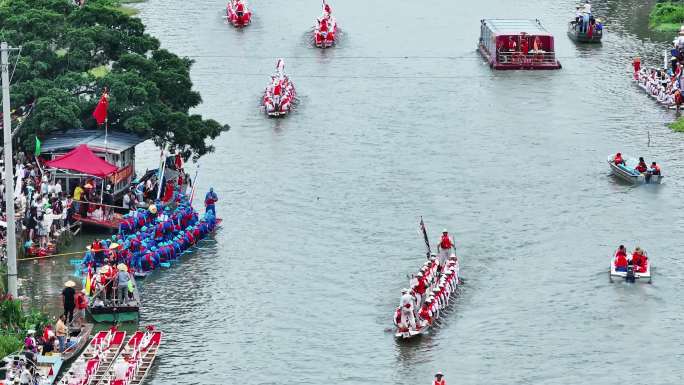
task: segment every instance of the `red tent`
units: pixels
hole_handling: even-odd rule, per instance
[[[117,171],[117,167],[98,157],[85,144],[81,144],[68,153],[62,156],[47,162],[46,167],[69,170],[76,171],[85,174],[103,178]]]

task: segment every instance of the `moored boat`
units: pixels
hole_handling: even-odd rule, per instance
[[[248,8],[245,1],[239,0],[230,0],[226,7],[226,19],[235,27],[240,28],[245,27],[251,23],[251,19],[252,13]]]
[[[90,339],[90,335],[93,329],[93,324],[86,323],[77,328],[71,329],[69,330],[70,335],[67,341],[67,346],[65,350],[61,355],[61,357],[64,362],[68,362],[75,358],[84,348]]]
[[[324,1],[323,4],[323,15],[317,19],[314,31],[314,43],[319,48],[327,48],[331,47],[335,44],[338,32],[338,28],[336,20],[331,13],[332,11],[330,6]]]
[[[114,364],[110,368],[100,383],[102,385],[138,385],[144,382],[153,364],[162,341],[163,333],[150,327],[145,331],[139,331],[133,334]]]
[[[530,70],[561,69],[561,64],[556,58],[554,48],[554,37],[542,24],[538,19],[533,20],[507,19],[482,19],[481,24],[481,33],[478,45],[478,49],[491,68],[499,70],[512,70],[519,69]]]
[[[140,295],[134,276],[129,273],[129,291],[132,287],[132,292],[129,292],[129,298],[122,302],[115,298],[108,298],[106,294],[107,290],[102,290],[94,295],[95,299],[89,305],[87,309],[89,315],[95,322],[104,323],[137,322],[139,318]]]
[[[0,384],[5,385],[16,384],[20,384],[22,378],[31,384],[40,385],[50,385],[54,384],[64,363],[63,359],[58,355],[52,355],[40,356],[31,352],[26,351],[12,354],[3,358],[4,363],[2,380],[0,380]]]
[[[95,385],[101,380],[120,352],[125,342],[126,332],[111,328],[110,330],[98,332],[91,340],[87,347],[74,363],[70,367],[68,372],[63,376],[59,383],[61,385]]]
[[[649,172],[641,173],[635,169],[638,163],[637,159],[625,157],[624,159],[624,163],[616,164],[615,159],[615,155],[610,155],[607,160],[610,168],[613,175],[624,181],[634,184],[661,184],[664,177],[663,175],[653,175]]]
[[[277,60],[276,73],[271,77],[271,81],[265,90],[262,102],[267,115],[273,117],[279,117],[287,115],[290,112],[296,97],[296,92],[293,84],[284,73],[284,59]]]

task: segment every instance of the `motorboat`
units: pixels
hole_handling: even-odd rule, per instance
[[[296,92],[294,86],[288,77],[284,73],[284,59],[278,59],[276,67],[276,73],[272,76],[269,84],[265,89],[262,101],[266,114],[272,117],[279,117],[287,115],[291,110],[296,98]]]
[[[664,177],[663,175],[653,175],[649,172],[643,173],[638,172],[635,168],[639,162],[634,158],[624,157],[624,164],[615,164],[615,155],[610,155],[607,160],[612,173],[614,175],[620,179],[633,184],[661,184]]]
[[[627,267],[620,269],[616,267],[616,256],[614,255],[611,260],[610,273],[610,278],[611,282],[615,279],[622,279],[628,282],[633,283],[638,281],[643,282],[652,283],[652,263],[650,259],[646,259],[645,269],[640,268],[629,261]]]
[[[248,8],[246,2],[242,0],[230,0],[226,7],[226,19],[235,27],[240,28],[245,27],[251,23],[252,12]]]
[[[578,43],[601,43],[603,35],[604,28],[599,19],[595,24],[590,24],[585,31],[581,26],[574,20],[568,23],[568,29],[567,33],[570,39]]]

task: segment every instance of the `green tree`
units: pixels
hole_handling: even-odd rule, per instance
[[[23,126],[17,137],[19,144],[28,149],[32,148],[33,135],[43,136],[53,131],[74,128],[96,129],[96,123],[91,115],[104,89],[110,89],[110,99],[108,119],[110,129],[135,133],[154,140],[159,146],[166,142],[186,159],[192,157],[197,158],[214,150],[206,139],[213,139],[228,127],[189,112],[202,102],[199,92],[193,91],[189,72],[193,62],[160,48],[159,41],[146,33],[142,22],[121,12],[115,0],[88,0],[83,8],[74,6],[67,0],[0,0],[0,40],[7,41],[13,46],[22,46],[22,54],[15,71],[12,92],[13,107],[35,103],[35,109]]]

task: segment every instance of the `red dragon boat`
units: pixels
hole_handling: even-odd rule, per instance
[[[331,15],[332,9],[324,0],[323,5],[323,13],[322,17],[318,18],[314,33],[314,43],[319,48],[327,48],[331,47],[335,44],[338,30],[336,19]]]
[[[265,90],[262,102],[267,115],[273,117],[278,117],[287,115],[290,111],[294,102],[296,96],[296,92],[293,84],[284,73],[284,59],[277,60],[276,73],[271,77],[271,81]]]
[[[247,7],[246,3],[241,0],[230,0],[226,7],[226,18],[234,27],[239,28],[245,27],[251,23],[251,19],[252,13]]]
[[[155,330],[153,327],[148,327],[146,331],[138,331],[132,336],[99,385],[138,385],[143,383],[147,377],[153,364],[162,341],[163,332]]]
[[[502,70],[542,70],[561,69],[561,64],[556,58],[554,50],[554,37],[542,24],[538,19],[532,20],[504,19],[482,19],[481,24],[481,33],[478,45],[479,52],[493,69]]]

